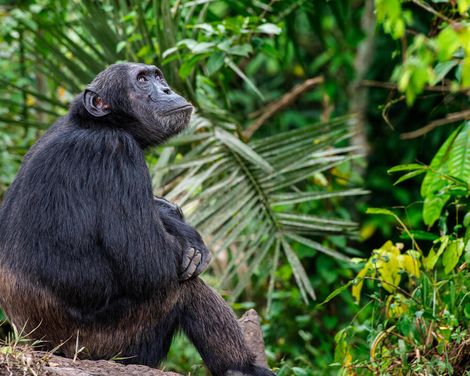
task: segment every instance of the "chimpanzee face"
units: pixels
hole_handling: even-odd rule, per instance
[[[153,65],[128,63],[112,65],[96,77],[84,94],[84,104],[89,113],[95,117],[103,117],[103,121],[109,118],[109,122],[115,126],[121,127],[132,133],[142,146],[147,146],[161,143],[185,129],[189,122],[193,107],[187,100],[174,92],[167,83],[161,71]]]

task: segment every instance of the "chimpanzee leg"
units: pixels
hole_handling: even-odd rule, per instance
[[[130,346],[121,354],[120,354],[123,359],[120,361],[125,364],[140,364],[152,367],[158,366],[166,357],[171,345],[173,337],[178,330],[178,318],[179,316],[178,309],[176,306],[168,314],[161,318],[161,319],[155,327],[143,333],[142,334],[138,342]]]
[[[250,375],[262,376],[275,375],[271,371],[254,365],[254,356],[246,345],[242,331],[234,314],[225,301],[213,290],[207,286],[197,277],[181,284],[182,293],[180,302],[182,303],[181,310],[180,327],[196,347],[213,376],[222,376],[229,370],[238,371]]]

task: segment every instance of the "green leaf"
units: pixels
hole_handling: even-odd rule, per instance
[[[421,187],[421,194],[424,198],[423,213],[423,217],[425,224],[432,225],[439,217],[444,207],[452,195],[465,196],[470,182],[470,122],[466,122],[456,129],[449,137],[437,152],[431,163],[430,169],[426,174]]]
[[[451,195],[442,195],[436,196],[432,195],[432,196],[425,197],[423,205],[423,220],[426,225],[431,226],[438,220],[441,214],[442,210],[449,199]]]
[[[427,167],[425,166],[420,164],[414,163],[411,164],[403,164],[395,166],[386,171],[388,172],[387,173],[399,172],[403,171],[418,170],[424,169]]]
[[[460,14],[465,16],[468,11],[469,6],[470,8],[470,1],[468,0],[457,0],[458,8]]]
[[[265,23],[267,24],[263,24],[257,27],[257,31],[262,33],[276,35],[281,33],[282,31],[283,30],[276,25],[271,23]]]
[[[449,60],[451,61],[446,61],[438,63],[434,68],[434,73],[435,71],[436,76],[433,82],[431,82],[431,85],[436,85],[443,80],[450,71],[455,67],[459,65],[459,61],[457,60]]]
[[[317,307],[320,307],[327,303],[340,294],[344,291],[348,289],[354,282],[354,280],[350,280],[348,283],[336,289],[327,296],[323,302],[317,305]]]
[[[184,61],[180,68],[178,74],[179,72],[180,77],[184,79],[188,78],[189,76],[193,71],[198,62],[204,59],[204,55],[195,55],[188,59],[184,60]]]
[[[440,61],[446,61],[451,59],[456,51],[460,46],[460,42],[458,34],[454,30],[451,24],[444,29],[440,32],[436,39],[437,44],[438,48],[438,57]]]
[[[426,172],[426,170],[425,169],[422,169],[418,170],[412,171],[402,176],[394,182],[394,185],[396,185],[402,182],[410,179],[420,175]]]
[[[366,210],[366,214],[381,214],[396,217],[396,214],[391,211],[387,209],[379,208],[369,208]]]
[[[216,72],[223,66],[224,62],[224,54],[220,52],[219,52],[211,54],[211,55],[207,62],[206,66],[207,72],[209,76],[213,75]]]
[[[162,59],[165,59],[169,56],[173,54],[178,51],[178,47],[174,46],[176,47],[172,47],[166,50],[162,53]]]
[[[470,57],[466,56],[463,60],[461,74],[461,86],[466,88],[470,87]]]
[[[117,44],[116,48],[116,52],[120,52],[126,47],[127,43],[126,41],[121,41]]]
[[[461,180],[470,185],[470,121],[467,121],[458,134],[450,149],[447,161],[448,174]]]
[[[410,230],[410,232],[415,240],[424,240],[433,241],[439,238],[439,236],[431,232],[428,232],[420,230]],[[409,239],[409,235],[408,237],[405,233],[401,235],[402,240],[403,239]]]
[[[251,52],[252,54],[253,50],[253,49],[251,45],[249,44],[242,44],[244,45],[239,45],[233,46],[227,49],[226,51],[228,54],[241,56],[246,57],[248,57]]]
[[[193,44],[190,46],[188,46],[192,53],[196,54],[200,54],[205,53],[212,51],[212,47],[216,44],[215,43],[209,42],[201,42],[199,43]]]
[[[434,245],[431,249],[428,255],[423,261],[423,266],[429,271],[433,269],[437,261],[446,248],[448,243],[449,243],[449,239],[446,235],[439,240],[439,242]],[[440,244],[440,245],[437,251],[435,250],[436,246],[436,244]]]
[[[441,170],[452,146],[458,134],[462,127],[462,125],[451,134],[440,148],[433,158],[430,166],[433,171],[428,171],[422,183],[421,188],[421,195],[423,198],[429,195],[433,194],[441,189],[446,185],[441,175],[435,172],[434,171],[439,171]]]
[[[445,251],[442,256],[442,262],[444,266],[444,270],[447,275],[454,269],[458,262],[463,252],[465,245],[463,239],[458,239],[453,241],[450,241]]]

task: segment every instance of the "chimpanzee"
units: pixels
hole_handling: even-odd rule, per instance
[[[165,200],[153,196],[150,175],[142,152],[146,147],[159,145],[185,128],[191,116],[192,106],[168,86],[160,70],[154,66],[133,63],[114,64],[98,74],[85,91],[74,99],[67,114],[56,122],[31,149],[25,157],[17,177],[6,194],[0,212],[0,304],[12,322],[19,328],[53,347],[60,345],[64,355],[73,356],[77,346],[85,349],[79,354],[95,360],[119,356],[124,362],[156,366],[165,358],[175,332],[182,330],[197,348],[212,375],[222,375],[232,370],[251,375],[274,375],[271,371],[254,364],[254,357],[247,347],[237,321],[228,305],[197,276],[208,265],[209,253],[197,231],[185,222],[178,208]]]

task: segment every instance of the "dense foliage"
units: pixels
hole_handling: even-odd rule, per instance
[[[469,352],[468,322],[470,315],[468,272],[470,220],[467,214],[470,177],[470,135],[468,89],[470,82],[470,30],[467,0],[404,1],[206,0],[101,1],[27,0],[0,5],[0,103],[0,198],[11,182],[27,149],[58,116],[64,114],[71,99],[106,65],[125,60],[160,65],[170,83],[193,102],[198,109],[187,132],[147,155],[156,192],[181,204],[191,223],[201,230],[216,258],[205,278],[220,289],[240,312],[251,306],[261,312],[270,363],[281,375],[368,374],[458,374],[470,366],[462,355]],[[170,355],[167,367],[184,372],[204,373],[193,348],[178,340]]]

